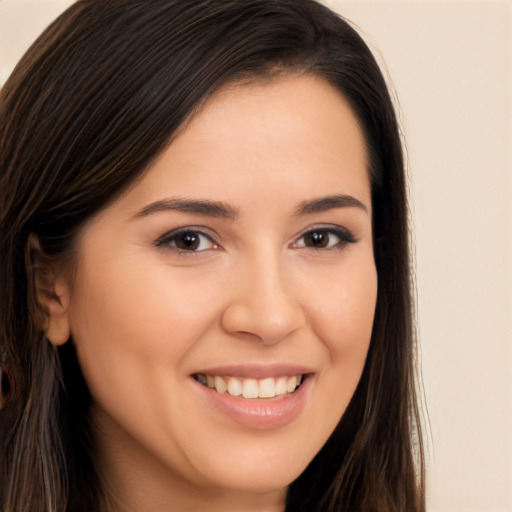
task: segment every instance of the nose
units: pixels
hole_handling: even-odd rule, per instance
[[[274,345],[302,327],[305,323],[305,316],[304,311],[294,291],[294,283],[290,276],[286,277],[281,269],[282,265],[276,257],[273,262],[265,261],[256,262],[252,265],[244,266],[235,277],[230,302],[224,310],[221,320],[224,330],[239,337],[252,338],[268,345]]]

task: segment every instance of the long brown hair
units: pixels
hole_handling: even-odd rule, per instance
[[[345,414],[325,446],[288,491],[286,511],[331,512],[424,512],[424,461],[418,401],[408,239],[408,218],[402,149],[396,117],[384,79],[368,47],[347,21],[311,0],[79,0],[49,26],[22,59],[0,93],[0,105],[0,361],[6,361],[15,384],[15,398],[0,414],[1,451],[0,508],[3,512],[50,512],[98,510],[102,488],[92,460],[88,426],[90,397],[79,368],[72,341],[57,351],[43,336],[41,314],[35,301],[28,238],[36,236],[45,258],[72,260],[75,236],[85,222],[135,181],[207,98],[222,85],[235,81],[267,79],[275,75],[309,73],[329,81],[347,98],[361,126],[367,146],[372,192],[374,247],[378,276],[378,298],[370,349],[360,383]]]

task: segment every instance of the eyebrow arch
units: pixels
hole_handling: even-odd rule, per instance
[[[296,211],[296,215],[300,216],[310,214],[324,212],[335,208],[354,207],[362,209],[364,212],[368,213],[368,208],[360,201],[354,197],[349,195],[332,195],[320,198],[309,201],[305,201],[299,204],[299,206]]]
[[[176,211],[190,213],[194,213],[205,216],[235,220],[239,217],[239,212],[233,207],[222,202],[198,199],[176,198],[170,198],[157,201],[146,206],[140,211],[134,215],[134,219],[145,217],[156,213],[170,211]]]

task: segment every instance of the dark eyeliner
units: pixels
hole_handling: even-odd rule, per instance
[[[347,243],[356,243],[357,239],[354,237],[352,233],[345,229],[340,227],[335,227],[337,228],[330,228],[326,229],[326,231],[334,234],[340,238],[342,240]]]
[[[167,246],[171,248],[175,251],[181,253],[187,253],[189,254],[203,251],[198,251],[181,249],[175,246],[171,245],[180,235],[188,233],[196,234],[202,236],[206,237],[210,242],[216,246],[220,245],[216,241],[212,235],[206,232],[202,229],[192,226],[188,226],[186,227],[181,227],[174,230],[168,232],[163,235],[156,240],[153,245],[157,247],[162,247]]]
[[[321,247],[307,247],[314,250],[325,250],[342,249],[348,244],[353,244],[358,241],[352,233],[346,229],[340,226],[330,225],[321,225],[319,226],[315,226],[303,232],[299,239],[304,237],[311,233],[318,232],[323,232],[337,236],[340,240],[340,242],[334,246],[325,248]]]

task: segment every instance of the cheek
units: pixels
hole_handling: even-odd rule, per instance
[[[163,272],[140,272],[136,273],[124,272],[119,264],[117,269],[107,274],[96,272],[93,279],[83,282],[71,305],[71,324],[75,339],[86,345],[96,345],[100,351],[115,347],[125,350],[134,350],[151,355],[150,345],[154,348],[171,349],[186,348],[187,342],[197,336],[197,332],[204,328],[209,321],[208,315],[212,305],[212,301],[208,290],[201,289],[201,294],[189,279]]]
[[[180,389],[189,377],[185,364],[190,353],[212,325],[215,314],[208,287],[200,293],[190,279],[166,276],[161,272],[142,272],[128,276],[120,264],[106,273],[95,272],[94,279],[81,280],[80,292],[72,300],[71,317],[72,333],[80,366],[96,407],[108,425],[119,425],[148,446],[155,440],[156,446],[167,446],[163,432],[178,433],[184,429],[179,423],[180,416],[169,412],[183,409],[182,396],[171,391]]]
[[[94,279],[83,279],[71,302],[70,315],[71,328],[82,370],[93,396],[100,401],[106,400],[109,393],[130,396],[131,401],[142,395],[136,391],[146,385],[158,389],[162,388],[161,378],[169,385],[169,368],[176,369],[173,378],[187,377],[180,374],[181,364],[195,343],[214,322],[215,313],[212,308],[215,301],[211,300],[208,288],[200,293],[189,279],[167,276],[159,272],[141,272],[129,275],[120,264],[104,273],[95,268]]]
[[[333,356],[341,350],[366,350],[371,336],[377,296],[377,276],[375,266],[372,261],[348,272],[340,272],[336,279],[333,279],[322,297],[316,297],[316,308],[318,321],[317,330],[322,333],[322,337],[328,345]]]
[[[318,392],[315,396],[313,417],[321,417],[323,421],[315,423],[317,446],[318,451],[334,430],[345,412],[360,380],[368,352],[373,325],[377,293],[377,276],[373,258],[358,253],[357,264],[347,264],[344,268],[329,272],[330,280],[322,280],[323,286],[317,288],[317,292],[310,297],[310,321],[317,338],[321,341],[325,355],[323,368],[316,377],[316,388]],[[317,276],[319,282],[321,276]]]
[[[372,333],[377,293],[377,276],[373,259],[357,267],[352,267],[353,272],[339,273],[338,278],[331,283],[323,297],[316,300],[316,318],[315,329],[329,353],[330,368],[334,371],[324,376],[329,375],[331,392],[338,402],[347,405],[360,378],[366,359]]]

